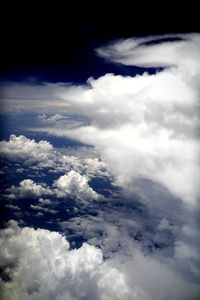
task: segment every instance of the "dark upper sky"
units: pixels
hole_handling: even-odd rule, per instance
[[[84,4],[80,5],[77,0],[73,5],[68,5],[61,7],[53,5],[45,7],[36,6],[30,3],[25,7],[14,7],[11,5],[2,11],[3,19],[1,27],[2,29],[1,80],[22,80],[34,78],[40,81],[84,81],[91,76],[100,76],[107,72],[121,73],[124,74],[122,69],[119,70],[119,66],[112,66],[107,63],[103,63],[101,59],[94,56],[93,49],[98,46],[111,40],[124,37],[139,36],[151,34],[159,34],[177,32],[199,32],[200,30],[198,10],[187,6],[176,9],[168,4],[162,4],[159,8],[155,6],[143,4],[140,7],[128,4],[115,4],[115,8],[108,7],[102,3],[94,3],[93,6]],[[126,68],[126,75],[135,70]]]

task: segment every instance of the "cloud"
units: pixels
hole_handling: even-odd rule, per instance
[[[90,187],[88,183],[88,179],[80,174],[73,170],[72,169],[69,173],[64,175],[59,178],[54,182],[55,192],[56,193],[58,197],[64,197],[68,196],[77,199],[83,199],[81,200],[88,199],[98,199],[99,195]]]
[[[75,199],[82,200],[97,199],[101,196],[95,192],[89,185],[88,178],[80,174],[73,170],[66,174],[61,176],[53,182],[53,187],[49,187],[45,184],[36,184],[33,180],[29,179],[25,179],[20,182],[18,186],[12,186],[5,191],[10,194],[7,196],[12,195],[12,198],[25,198],[29,196],[38,197],[44,195],[55,196],[59,198],[64,198],[69,197]],[[50,210],[46,208],[39,206],[31,205],[31,208],[50,212]],[[39,202],[43,205],[47,204],[51,204],[51,200],[39,198]],[[55,213],[52,209],[50,213]]]
[[[198,299],[200,289],[198,285],[185,281],[166,265],[160,263],[155,259],[148,256],[144,256],[140,250],[135,248],[131,257],[123,256],[115,256],[104,261],[102,250],[85,243],[78,249],[70,250],[70,246],[65,237],[56,232],[42,229],[35,229],[28,227],[20,228],[15,221],[10,221],[7,228],[0,231],[0,242],[1,246],[0,265],[3,270],[2,274],[1,289],[1,295],[3,299],[35,299],[62,300],[67,299],[72,300],[85,299],[114,300],[121,299],[128,300],[136,299],[147,300],[168,299],[169,293],[174,298],[184,300]]]
[[[45,185],[36,184],[33,180],[27,179],[25,179],[19,183],[19,186],[12,186],[11,188],[7,189],[7,191],[14,195],[16,196],[14,197],[22,197],[22,198],[30,196],[35,196],[48,195],[52,195],[53,193],[50,188]]]
[[[70,241],[74,241],[75,245],[79,245],[80,241],[87,241],[92,245],[100,246],[106,258],[116,256],[120,256],[120,260],[123,256],[132,257],[135,249],[139,247],[149,258],[157,260],[162,264],[167,265],[182,276],[187,281],[199,283],[200,274],[199,265],[200,259],[199,255],[200,241],[198,233],[199,226],[198,221],[199,210],[194,216],[194,212],[184,209],[184,204],[177,199],[173,199],[162,190],[156,195],[159,186],[154,186],[154,194],[152,190],[147,194],[148,202],[144,202],[137,194],[132,194],[130,198],[126,198],[120,194],[116,199],[106,199],[101,202],[95,202],[91,210],[96,215],[90,214],[89,210],[82,214],[73,216],[59,223],[63,232],[67,235]],[[147,183],[143,186],[142,190],[147,189]],[[132,268],[134,271],[135,265],[134,258]],[[141,195],[142,191],[138,193]]]
[[[66,117],[59,114],[56,114],[49,117],[46,116],[46,114],[41,114],[43,115],[39,115],[38,118],[39,121],[49,124],[54,124],[58,121],[65,119]]]
[[[200,198],[198,184],[200,180],[199,165],[199,131],[200,127],[199,116],[199,80],[200,63],[198,54],[200,49],[199,34],[191,34],[189,35],[181,35],[182,40],[178,41],[160,43],[155,45],[144,44],[151,41],[152,37],[144,39],[133,39],[118,42],[99,50],[100,56],[104,55],[112,61],[118,61],[122,63],[149,67],[168,66],[167,68],[152,75],[146,73],[140,76],[130,77],[116,76],[112,74],[107,74],[97,79],[89,78],[87,86],[75,86],[65,90],[62,97],[70,102],[73,110],[88,118],[88,124],[73,129],[61,128],[46,128],[46,131],[59,136],[73,137],[84,143],[92,144],[99,151],[102,158],[115,176],[117,184],[123,186],[126,190],[131,188],[138,178],[144,178],[160,184],[167,188],[173,196],[180,198],[188,205],[195,205]]]
[[[38,210],[46,213],[56,214],[58,212],[56,210],[47,208],[39,205],[32,205],[31,203],[30,207],[34,210]]]
[[[47,116],[46,114],[42,114],[37,117],[37,119],[42,126],[46,127],[50,126],[54,126],[58,128],[62,128],[64,127],[71,128],[75,128],[80,126],[84,124],[87,120],[84,118],[79,117],[72,114],[64,115],[59,114],[51,115]]]
[[[18,206],[10,204],[9,204],[4,207],[6,207],[17,211],[21,211],[21,210]]]
[[[83,244],[81,248],[73,250],[69,250],[69,244],[63,236],[56,232],[40,229],[35,230],[32,228],[27,227],[20,229],[13,220],[7,229],[1,231],[1,257],[0,261],[1,267],[5,267],[5,274],[10,280],[1,282],[2,294],[3,299],[10,299],[14,297],[17,299],[59,299],[92,299],[121,299],[120,297],[126,296],[126,285],[123,274],[115,268],[111,267],[103,262],[103,258],[101,250],[87,244]]]
[[[90,178],[107,174],[104,169],[109,169],[115,178],[115,184],[123,188],[123,193],[104,202],[92,201],[91,208],[99,214],[95,216],[77,216],[59,224],[65,232],[73,231],[70,239],[82,236],[90,243],[101,246],[99,253],[107,258],[94,266],[97,273],[90,273],[86,276],[81,273],[82,257],[69,256],[75,263],[80,262],[73,270],[64,268],[57,272],[59,266],[52,267],[51,262],[55,261],[52,256],[59,258],[54,246],[43,249],[44,237],[42,229],[34,230],[29,228],[3,231],[3,239],[7,248],[12,247],[10,242],[18,231],[21,240],[23,240],[21,233],[26,231],[39,253],[45,252],[46,258],[42,258],[41,266],[49,272],[45,283],[45,270],[41,282],[46,287],[46,291],[36,282],[34,286],[25,285],[25,291],[20,288],[22,280],[21,272],[25,274],[23,262],[28,260],[24,256],[17,266],[9,264],[7,271],[13,280],[3,283],[4,293],[14,292],[13,283],[20,299],[46,299],[94,299],[131,299],[151,300],[172,298],[177,299],[198,299],[199,293],[199,214],[198,202],[200,198],[199,189],[200,176],[199,167],[199,99],[200,91],[199,34],[165,36],[167,38],[180,36],[181,40],[160,42],[161,37],[121,40],[98,50],[99,55],[117,63],[147,67],[147,72],[140,76],[126,77],[107,74],[97,79],[90,78],[86,85],[76,86],[71,84],[59,90],[59,98],[70,103],[72,115],[79,115],[88,121],[69,127],[60,115],[42,116],[42,127],[34,130],[48,132],[55,135],[69,137],[94,146],[101,158],[80,158],[74,155],[64,155],[58,152],[50,145],[32,142],[33,148],[25,148],[32,140],[20,138],[19,148],[15,147],[19,142],[17,136],[8,142],[4,141],[2,154],[14,159],[15,155],[28,164],[32,161],[36,166],[47,167],[52,171],[66,173],[56,180],[51,191],[58,196],[74,197],[79,200],[85,198],[91,199],[97,195],[89,185]],[[152,75],[148,74],[148,67],[161,67],[166,68]],[[32,182],[29,190],[47,189],[48,187]],[[50,293],[48,284],[51,280],[52,270],[56,270]],[[48,240],[47,244],[52,245],[50,241],[52,232],[45,231]],[[34,208],[40,211],[46,204],[42,202]],[[24,195],[18,186],[15,195]],[[70,250],[66,253],[80,253],[84,246],[74,252]],[[37,234],[42,236],[38,243],[34,240]],[[47,264],[48,253],[53,253]],[[4,235],[11,234],[6,241]],[[98,248],[90,246],[95,252]],[[19,255],[15,249],[16,254],[15,261]],[[60,246],[55,241],[57,250]],[[111,271],[108,266],[116,269]],[[30,279],[31,284],[36,281]],[[14,245],[20,242],[15,240]],[[70,260],[69,265],[73,266]]]
[[[91,119],[91,125],[78,128],[72,130],[52,128],[48,130],[50,133],[70,137],[76,138],[82,142],[88,143],[94,145],[99,151],[103,159],[116,176],[118,184],[122,186],[129,185],[136,178],[140,177],[149,179],[162,184],[169,189],[172,194],[183,199],[186,203],[194,203],[199,197],[198,181],[200,180],[199,175],[198,158],[199,142],[197,138],[198,126],[198,108],[196,95],[194,98],[193,92],[183,93],[187,87],[182,80],[181,84],[185,87],[180,89],[179,99],[173,97],[173,89],[177,92],[175,87],[176,83],[176,76],[172,75],[172,77],[169,81],[164,79],[165,75],[169,71],[165,71],[160,74],[140,78],[144,83],[138,85],[139,78],[124,78],[120,76],[107,75],[102,78],[91,81],[91,89],[83,91],[77,99],[84,99],[85,92],[91,100],[89,104],[83,101],[75,104],[82,108],[83,114],[87,114]],[[159,93],[150,92],[152,85],[154,89],[160,89]],[[162,83],[159,87],[159,78],[163,78]],[[140,91],[134,92],[134,86],[137,90],[140,86]],[[166,94],[170,91],[169,95]]]
[[[104,47],[100,47],[96,51],[98,55],[109,60],[126,65],[130,65],[146,67],[165,67],[182,66],[195,67],[200,61],[198,53],[198,49],[200,42],[200,38],[198,33],[191,34],[169,34],[157,36],[151,36],[139,38],[132,38],[118,41]],[[173,42],[169,40],[173,38]],[[184,58],[187,57],[187,60]]]
[[[48,199],[39,198],[39,200],[38,200],[41,205],[51,205],[52,203],[52,201]]]
[[[49,112],[57,112],[58,114],[63,112],[63,109],[69,109],[70,111],[69,105],[66,101],[60,98],[59,94],[61,94],[69,84],[59,83],[53,84],[55,83],[44,83],[39,85],[34,83],[21,83],[21,84],[10,82],[1,82],[1,95],[2,111],[5,113],[25,113],[30,112],[47,113],[47,107]]]
[[[51,164],[51,160],[54,159],[55,153],[55,152],[52,145],[48,142],[43,140],[37,143],[34,139],[29,139],[22,135],[18,136],[12,134],[8,142],[6,141],[1,141],[0,144],[0,154],[3,155],[7,156],[7,157],[15,160],[19,160],[20,159],[25,160],[29,163],[31,163],[40,162],[43,166]]]
[[[59,151],[55,150],[51,143],[47,141],[43,140],[37,142],[33,139],[29,139],[22,135],[18,136],[11,134],[9,140],[10,141],[0,141],[0,155],[18,163],[20,161],[27,165],[33,165],[33,167],[41,169],[45,168],[50,169],[54,172],[64,172],[72,170],[72,169],[79,173],[84,174],[88,177],[101,176],[110,176],[107,171],[105,163],[98,158],[95,152],[96,157],[92,157],[90,152],[87,153],[87,148],[83,150],[85,157],[81,158],[72,154],[68,155],[60,153]],[[78,154],[80,157],[80,152]],[[75,152],[75,150],[71,152]]]

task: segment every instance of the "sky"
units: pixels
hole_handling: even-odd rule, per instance
[[[179,300],[198,300],[200,295],[200,264],[199,207],[200,193],[199,150],[200,42],[198,15],[195,9],[186,7],[182,12],[168,7],[158,13],[152,6],[151,14],[148,7],[131,9],[119,6],[110,9],[102,5],[92,13],[86,5],[77,12],[76,6],[58,10],[53,6],[50,14],[30,4],[27,13],[6,9],[2,38],[2,66],[0,75],[1,105],[0,117],[1,209],[0,236],[0,299],[31,300],[166,300],[170,298]]]

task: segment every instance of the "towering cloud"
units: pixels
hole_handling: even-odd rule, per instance
[[[89,79],[88,86],[72,87],[64,93],[63,97],[69,100],[74,110],[86,116],[90,120],[90,124],[73,129],[64,131],[53,128],[48,130],[52,133],[75,137],[83,142],[90,143],[96,147],[115,175],[118,183],[127,188],[139,179],[147,179],[160,184],[167,188],[174,196],[180,198],[188,204],[195,204],[199,199],[198,183],[200,179],[198,154],[199,148],[198,132],[199,128],[199,84],[200,60],[198,55],[200,47],[200,38],[198,34],[180,35],[181,40],[159,42],[160,36],[152,41],[152,37],[144,39],[132,39],[118,42],[104,48],[100,48],[97,52],[111,61],[146,67],[153,67],[166,66],[164,70],[152,75],[145,73],[141,76],[129,77],[116,76],[111,73],[97,79]]]
[[[58,197],[64,197],[68,196],[77,199],[82,199],[80,200],[89,199],[96,199],[100,196],[89,186],[87,178],[72,170],[69,173],[62,176],[55,181],[54,186],[56,187],[55,192],[56,193]]]

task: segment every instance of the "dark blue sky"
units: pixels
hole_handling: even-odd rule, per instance
[[[199,16],[195,7],[190,8],[183,5],[177,9],[173,6],[159,7],[155,5],[121,5],[110,5],[110,8],[102,3],[90,5],[75,3],[64,7],[57,5],[49,5],[43,8],[34,4],[27,7],[21,5],[12,6],[12,11],[9,6],[3,10],[1,46],[2,53],[1,58],[1,80],[28,81],[34,80],[38,82],[44,81],[57,82],[84,82],[88,77],[92,76],[97,77],[109,72],[117,74],[130,75],[145,71],[129,67],[123,68],[118,65],[112,65],[106,62],[102,63],[102,60],[94,55],[94,49],[101,45],[116,39],[137,36],[142,36],[156,34],[190,32],[197,32],[200,30],[199,21]]]

